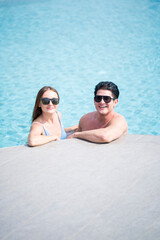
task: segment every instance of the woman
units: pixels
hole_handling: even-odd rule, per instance
[[[31,129],[28,138],[28,145],[31,146],[37,146],[42,145],[49,142],[62,139],[65,139],[67,136],[66,132],[61,121],[61,113],[57,111],[59,100],[59,95],[56,89],[53,88],[49,86],[46,86],[41,89],[38,92],[33,112]],[[67,132],[76,130],[77,126],[78,125],[65,129],[68,131]]]

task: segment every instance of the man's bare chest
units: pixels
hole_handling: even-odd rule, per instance
[[[90,118],[90,122],[88,119],[88,121],[83,123],[82,127],[82,131],[94,130],[95,129],[104,128],[108,126],[107,122],[99,122],[95,120],[91,119]]]

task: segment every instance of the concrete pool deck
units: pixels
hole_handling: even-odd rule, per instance
[[[0,240],[6,240],[103,240],[156,240],[160,239],[160,136],[138,135],[128,135],[108,144],[96,144],[76,139],[54,142],[38,147],[31,148],[27,146],[19,146],[0,149]]]

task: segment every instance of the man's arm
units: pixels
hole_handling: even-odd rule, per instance
[[[110,142],[118,138],[122,135],[126,133],[128,128],[127,123],[124,117],[120,116],[118,117],[116,117],[108,127],[104,128],[97,129],[85,131],[80,132],[76,132],[69,136],[69,138],[78,138],[86,140],[97,143],[105,143]]]
[[[76,125],[69,127],[65,128],[65,131],[68,132],[77,131],[78,129],[78,125]]]

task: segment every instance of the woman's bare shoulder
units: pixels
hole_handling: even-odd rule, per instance
[[[31,125],[31,130],[34,131],[32,130],[37,130],[42,131],[43,127],[43,122],[41,118],[39,117],[33,121]]]

